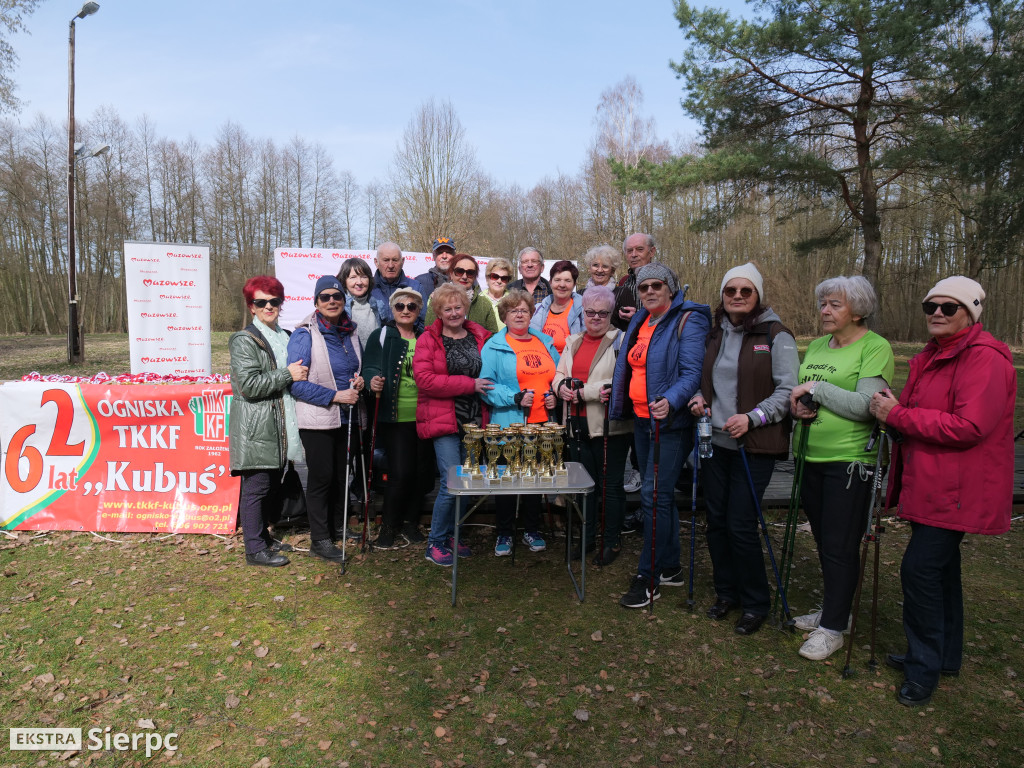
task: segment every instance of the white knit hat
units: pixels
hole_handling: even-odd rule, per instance
[[[765,298],[763,284],[763,279],[759,271],[753,263],[749,262],[733,268],[726,272],[721,283],[720,290],[720,295],[728,283],[732,279],[739,278],[743,278],[751,282],[757,290],[761,305],[765,303]]]
[[[964,276],[957,275],[940,280],[928,293],[922,301],[926,302],[937,296],[947,296],[956,300],[964,306],[972,317],[973,323],[978,321],[982,311],[982,304],[986,295],[981,285],[975,281]]]

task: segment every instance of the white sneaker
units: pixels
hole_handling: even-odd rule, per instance
[[[805,658],[818,661],[826,659],[835,652],[842,648],[844,641],[842,633],[835,633],[822,627],[813,631],[799,650],[799,655]]]
[[[799,616],[794,619],[794,626],[801,631],[810,632],[818,629],[822,613],[820,609],[812,613]]]
[[[624,490],[628,493],[634,493],[640,490],[642,483],[642,478],[639,471],[629,466],[624,475]]]

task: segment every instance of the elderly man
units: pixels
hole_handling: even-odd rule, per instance
[[[419,283],[405,275],[403,270],[404,258],[398,245],[393,242],[386,242],[378,247],[374,261],[377,269],[374,275],[374,280],[371,295],[380,299],[386,310],[387,316],[381,318],[383,324],[392,319],[392,314],[390,306],[390,298],[393,293],[400,288],[411,288],[422,295],[423,291]],[[426,302],[424,298],[420,314],[421,319],[425,319],[426,311]]]
[[[654,261],[657,255],[654,239],[651,235],[643,233],[633,233],[623,241],[622,249],[628,268],[627,274],[619,281],[618,286],[624,286],[626,290],[616,292],[618,297],[615,310],[612,316],[612,324],[620,330],[625,331],[639,303],[639,299],[636,285],[636,270]]]
[[[518,253],[518,263],[521,279],[513,282],[509,285],[508,290],[519,288],[532,294],[536,305],[540,304],[543,299],[552,295],[551,285],[541,274],[544,266],[543,257],[540,251],[535,247],[527,246]]]
[[[452,238],[445,236],[437,238],[433,243],[432,254],[435,265],[425,273],[416,277],[421,292],[427,301],[436,287],[451,280],[449,273],[456,250],[455,244]]]

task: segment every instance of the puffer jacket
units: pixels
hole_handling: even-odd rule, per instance
[[[491,405],[491,420],[504,428],[514,423],[525,423],[523,410],[515,401],[515,396],[520,392],[516,353],[507,342],[507,327],[490,338],[482,351],[483,365],[480,377],[491,380],[494,385],[492,389],[483,395],[483,400]],[[529,333],[541,340],[557,366],[560,357],[553,345],[551,337],[530,328]],[[535,392],[534,397],[541,397],[543,392]]]
[[[699,387],[705,350],[704,343],[711,326],[711,311],[708,305],[686,301],[680,289],[666,313],[655,328],[647,355],[647,398],[650,403],[660,395],[668,399],[671,410],[661,428],[681,430],[692,426],[692,418],[686,404]],[[626,340],[616,362],[611,399],[610,416],[613,420],[628,418],[632,415],[632,403],[629,397],[629,384],[632,372],[626,355],[636,342],[641,325],[649,319],[649,311],[642,307],[634,314],[626,332]],[[685,312],[690,313],[680,336],[679,325]]]
[[[591,363],[582,391],[583,399],[586,405],[587,424],[590,437],[603,436],[604,406],[600,401],[600,389],[611,384],[615,365],[624,337],[624,333],[612,327],[604,336]],[[553,386],[556,393],[564,380],[571,379],[574,358],[583,341],[584,333],[578,333],[569,337],[556,368],[556,375]],[[609,421],[609,435],[633,433],[633,420]],[[575,405],[570,405],[570,413],[575,413]]]
[[[1012,506],[1014,461],[1013,422],[1017,385],[1016,374],[1008,347],[975,323],[959,341],[943,350],[933,338],[910,362],[910,375],[897,404],[887,415],[887,426],[898,431],[903,441],[895,443],[887,503],[898,508],[898,515],[903,519],[945,529],[981,534],[1002,534],[1009,530]]]
[[[442,335],[443,322],[439,319],[426,328],[417,340],[413,361],[413,373],[418,390],[416,434],[423,440],[458,433],[459,429],[455,411],[454,396],[475,394],[475,379],[470,376],[449,374]],[[490,334],[484,327],[468,319],[463,326],[476,340],[478,350],[482,350]],[[487,424],[487,410],[484,406],[484,423]]]
[[[230,469],[233,474],[243,470],[266,470],[283,468],[287,454],[287,445],[283,393],[293,381],[287,368],[278,369],[271,347],[255,325],[251,324],[243,330],[235,333],[229,339],[232,396],[230,410],[229,439]]]

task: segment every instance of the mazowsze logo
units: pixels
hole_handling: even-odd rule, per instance
[[[179,280],[175,281],[169,280],[153,280],[147,278],[142,281],[144,286],[148,287],[157,286],[182,287],[195,287],[195,282],[191,280]]]
[[[202,259],[204,255],[197,253],[183,253],[167,252],[166,256],[169,258],[186,259]]]
[[[192,297],[181,295],[166,295],[162,294],[158,297],[162,300],[187,300]]]
[[[145,258],[131,257],[130,262],[143,262],[160,263],[160,259],[149,259]]]
[[[202,326],[167,326],[167,331],[200,331],[204,330]]]
[[[318,259],[322,256],[321,252],[292,252],[282,251],[280,254],[281,258],[296,259]]]
[[[162,342],[164,338],[160,337],[136,337],[135,340],[137,342]]]
[[[173,363],[188,362],[188,358],[184,356],[168,356],[164,357],[141,357],[141,363]]]
[[[172,319],[177,317],[177,313],[148,313],[144,312],[139,315],[143,318],[161,318]]]

